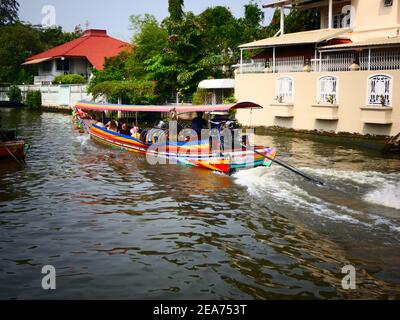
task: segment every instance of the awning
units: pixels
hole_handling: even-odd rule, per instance
[[[173,106],[148,105],[131,105],[113,104],[109,104],[99,103],[83,100],[76,103],[75,107],[82,110],[103,111],[111,111],[134,112],[170,112],[174,109]]]
[[[239,46],[239,48],[246,49],[262,48],[293,45],[308,44],[318,43],[340,37],[341,38],[350,38],[344,35],[351,30],[348,28],[342,28],[340,29],[321,29],[294,33],[286,34],[276,37],[272,37],[249,43],[245,44]]]
[[[53,57],[48,57],[44,58],[41,58],[28,61],[27,61],[21,64],[23,65],[27,65],[36,64],[46,61],[53,59]]]
[[[386,38],[378,38],[370,39],[358,42],[352,42],[348,43],[340,44],[325,46],[319,48],[320,51],[324,51],[344,49],[359,48],[364,48],[380,46],[391,46],[396,45],[400,46],[400,37],[396,37],[390,38],[384,37]]]
[[[204,80],[199,83],[198,87],[202,89],[233,89],[235,86],[235,80],[233,79],[210,79],[208,80]]]
[[[103,111],[111,111],[134,112],[164,112],[166,113],[174,111],[179,113],[202,112],[227,111],[231,109],[258,109],[263,108],[259,105],[254,103],[248,102],[243,102],[234,104],[224,105],[186,105],[172,106],[150,105],[132,105],[110,104],[105,104],[82,100],[77,103],[75,107],[82,110]]]
[[[262,5],[263,8],[273,8],[285,6],[285,7],[290,6],[290,7],[293,6],[311,3],[314,4],[323,3],[323,1],[321,0],[273,0]]]
[[[231,109],[262,109],[262,106],[259,105],[251,102],[240,102],[240,103],[224,105],[195,105],[179,106],[175,106],[174,111],[179,112],[177,113],[196,112],[217,112],[228,111]]]

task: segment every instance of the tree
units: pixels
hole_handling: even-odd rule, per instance
[[[0,27],[0,83],[15,83],[19,80],[23,82],[28,80],[34,73],[34,69],[30,68],[26,68],[26,79],[21,79],[20,76],[24,73],[20,73],[23,68],[21,65],[25,60],[27,58],[42,51],[42,45],[38,34],[36,30],[28,26],[17,23],[18,24]]]
[[[8,24],[12,24],[16,23],[19,19],[18,17],[19,3],[15,0],[1,0],[0,3],[0,26],[6,25]]]
[[[183,10],[183,8],[184,0],[169,0],[168,2],[168,6],[169,16],[171,20],[175,22],[179,22],[182,18],[184,13]]]

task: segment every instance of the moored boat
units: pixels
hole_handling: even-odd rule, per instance
[[[17,162],[24,168],[24,160],[26,155],[26,151],[28,147],[24,140],[16,138],[16,130],[5,130],[0,127],[0,159],[7,158],[13,158]]]

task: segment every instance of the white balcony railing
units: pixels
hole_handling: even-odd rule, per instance
[[[350,67],[357,59],[361,70],[400,70],[400,48],[392,48],[394,49],[380,50],[365,50],[357,55],[351,52],[338,52],[322,53],[321,58],[315,59],[311,59],[311,71],[331,72],[346,71],[350,71]],[[284,57],[270,58],[267,63],[265,60],[255,60],[247,61],[241,65],[237,65],[240,73],[256,73],[267,72],[264,68],[268,67],[268,72],[281,73],[292,72],[303,72],[306,60],[304,56],[297,56],[293,57]]]
[[[390,50],[374,51],[364,51],[361,53],[359,58],[360,62],[360,66],[362,70],[396,70],[400,69],[400,49],[388,49]]]
[[[288,72],[300,72],[304,71],[305,58],[302,56],[296,56],[292,57],[280,57],[275,59],[275,64],[273,60],[273,58],[269,59],[269,64],[274,71],[275,72],[279,73]]]

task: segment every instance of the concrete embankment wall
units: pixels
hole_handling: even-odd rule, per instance
[[[25,98],[28,91],[41,91],[42,95],[42,104],[44,108],[64,109],[68,109],[75,105],[79,100],[92,100],[92,96],[86,92],[88,86],[84,85],[50,85],[46,86],[40,85],[21,85],[17,86],[22,90],[23,99]],[[7,96],[8,87],[0,87],[0,100],[7,101],[9,100]]]

